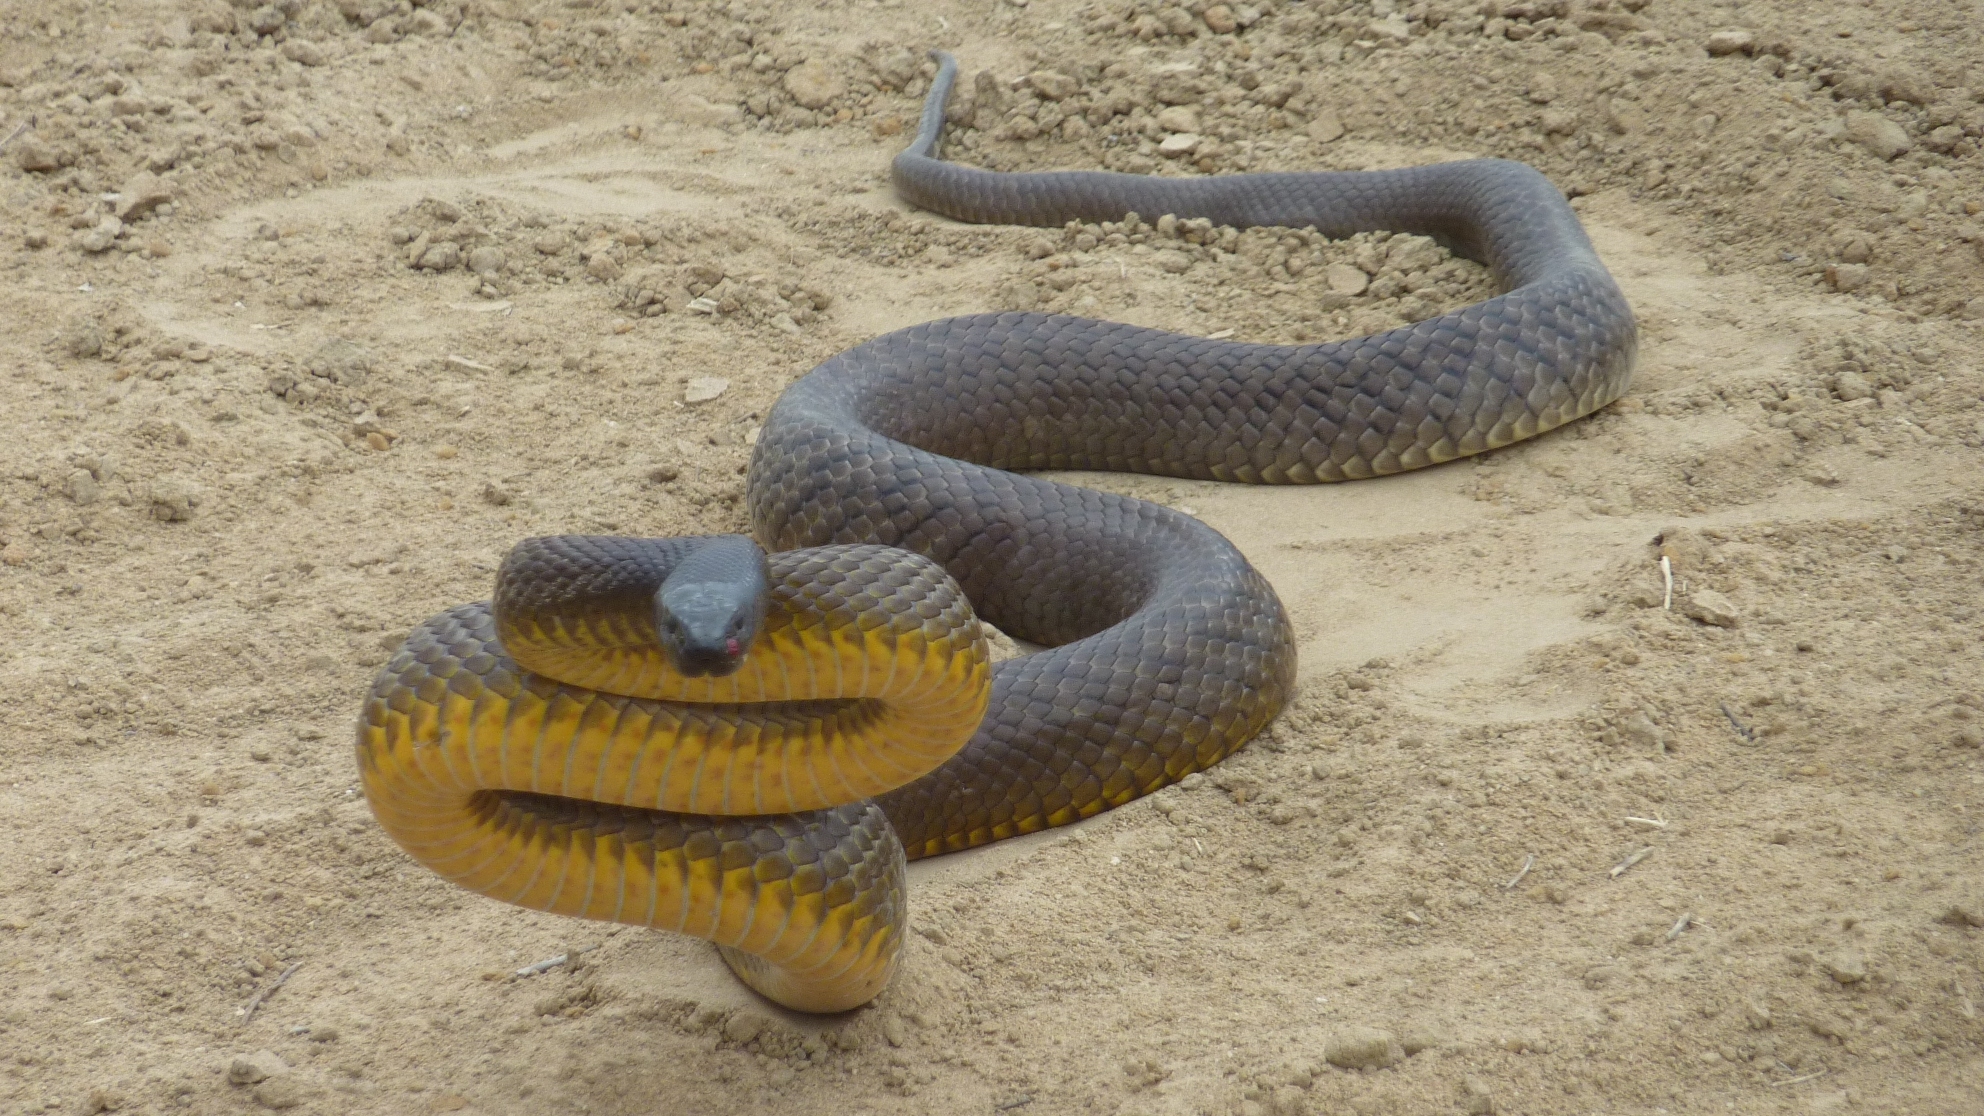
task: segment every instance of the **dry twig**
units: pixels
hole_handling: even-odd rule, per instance
[[[1610,869],[1610,875],[1615,878],[1645,859],[1654,851],[1653,846],[1645,846],[1634,852],[1624,860]]]
[[[577,957],[595,950],[600,946],[594,945],[572,950],[517,969],[514,974],[517,977],[526,977],[539,974],[568,963]]]
[[[248,1003],[242,1011],[242,1021],[244,1025],[250,1020],[261,1005],[285,984],[290,977],[301,967],[302,962],[298,961],[290,964],[268,988],[257,993]]]
[[[36,117],[31,115],[19,125],[3,139],[0,139],[0,150],[4,150],[11,142],[24,132],[36,126]]]
[[[1524,879],[1534,865],[1536,857],[1533,853],[1527,859],[1518,874],[1504,885],[1505,890],[1511,890]]]

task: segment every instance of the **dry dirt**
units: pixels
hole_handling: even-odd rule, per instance
[[[1242,3],[691,0],[6,1],[0,83],[4,189],[0,644],[0,1105],[5,1112],[614,1113],[1984,1113],[1984,357],[1984,12],[1974,0],[1790,4],[1696,0],[1258,0]],[[1107,476],[1086,481],[1188,508],[1235,539],[1279,588],[1302,635],[1302,695],[1270,733],[1212,774],[1078,827],[917,866],[905,969],[873,1007],[825,1021],[783,1015],[739,988],[704,943],[538,915],[450,889],[384,839],[355,788],[351,725],[372,672],[412,623],[486,592],[497,557],[529,533],[736,531],[752,429],[787,382],[874,333],[946,314],[1039,307],[1272,341],[1352,335],[1481,297],[1483,271],[1416,240],[1144,226],[1045,231],[964,227],[906,209],[884,176],[925,88],[927,46],[956,51],[968,73],[952,153],[993,168],[1099,167],[1167,174],[1384,166],[1478,154],[1531,160],[1567,189],[1641,317],[1643,348],[1631,395],[1576,427],[1477,460],[1377,482],[1294,491]],[[519,978],[517,968],[581,947],[578,963]]]

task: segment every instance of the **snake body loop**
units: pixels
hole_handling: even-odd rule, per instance
[[[464,886],[528,907],[687,931],[714,940],[745,982],[791,1008],[839,1011],[877,995],[895,967],[906,917],[902,862],[1089,817],[1217,763],[1267,725],[1293,689],[1296,644],[1275,592],[1220,534],[1176,510],[1008,471],[1094,468],[1269,484],[1372,477],[1497,448],[1589,413],[1625,391],[1636,346],[1634,318],[1562,196],[1531,167],[1491,159],[1384,172],[1161,178],[1080,172],[998,174],[945,163],[934,157],[955,65],[943,56],[916,141],[894,163],[897,191],[915,205],[964,220],[1042,225],[1167,213],[1235,225],[1314,226],[1333,236],[1379,228],[1430,235],[1493,268],[1507,293],[1430,320],[1356,340],[1293,347],[1217,341],[1080,318],[1011,312],[944,319],[882,336],[831,358],[786,391],[763,424],[747,484],[753,530],[773,554],[763,626],[734,674],[683,676],[660,649],[652,598],[663,578],[706,542],[565,537],[524,542],[505,563],[494,603],[451,610],[417,629],[376,680],[359,728],[359,756],[367,794],[386,829],[423,863]],[[1049,650],[989,667],[972,612]]]

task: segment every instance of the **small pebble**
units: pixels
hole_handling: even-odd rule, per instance
[[[254,1094],[256,1101],[265,1107],[274,1110],[285,1110],[298,1107],[310,1100],[317,1090],[296,1074],[285,1073],[270,1078],[255,1087]]]
[[[282,44],[281,52],[284,57],[307,67],[320,67],[326,64],[328,57],[323,47],[311,41],[299,39],[289,39]]]
[[[823,108],[839,97],[844,90],[841,81],[827,64],[818,60],[808,60],[787,71],[783,80],[784,89],[798,105],[808,109]]]
[[[505,255],[500,248],[488,245],[484,245],[473,250],[469,256],[469,268],[480,276],[488,277],[500,274],[506,263]]]
[[[1339,294],[1354,296],[1364,293],[1369,288],[1370,278],[1363,270],[1353,265],[1342,263],[1332,263],[1325,270],[1325,281],[1330,290]]]
[[[12,148],[16,165],[25,172],[43,173],[57,170],[61,165],[60,157],[52,147],[32,134],[23,134],[15,139]]]
[[[1367,1026],[1353,1025],[1340,1030],[1325,1043],[1324,1057],[1330,1064],[1347,1069],[1376,1069],[1394,1065],[1405,1057],[1401,1044],[1391,1032]]]
[[[1340,138],[1345,134],[1345,130],[1338,117],[1333,113],[1325,111],[1317,115],[1308,126],[1307,134],[1318,143],[1330,143]]]
[[[1733,28],[1717,31],[1709,35],[1706,42],[1706,50],[1712,56],[1721,57],[1740,53],[1747,54],[1754,53],[1756,42],[1755,33],[1746,29]]]
[[[1028,75],[1027,81],[1030,86],[1043,97],[1052,101],[1061,101],[1077,92],[1078,84],[1074,78],[1056,71],[1038,71]]]
[[[1845,137],[1857,143],[1882,160],[1892,160],[1911,149],[1912,141],[1906,130],[1883,114],[1871,112],[1857,111],[1847,113]]]
[[[124,221],[133,221],[173,201],[173,193],[169,186],[149,171],[141,171],[120,187],[115,216]]]
[[[685,402],[692,405],[713,401],[725,393],[731,384],[727,379],[719,377],[701,377],[690,380],[687,386],[684,397]]]
[[[1740,611],[1725,595],[1710,589],[1701,589],[1693,592],[1683,605],[1683,613],[1703,623],[1718,627],[1729,628],[1737,627],[1740,621]]]
[[[1842,293],[1848,293],[1862,289],[1867,285],[1870,277],[1870,269],[1866,264],[1844,263],[1828,265],[1825,271],[1825,278],[1829,286]]]
[[[1866,979],[1868,972],[1864,957],[1856,952],[1848,951],[1830,958],[1826,963],[1826,969],[1835,981],[1843,985],[1857,983]]]
[[[255,1084],[288,1072],[290,1066],[274,1052],[264,1049],[247,1054],[238,1055],[232,1059],[228,1071],[229,1082],[236,1084]]]

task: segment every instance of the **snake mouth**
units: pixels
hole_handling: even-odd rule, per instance
[[[680,673],[688,677],[724,677],[736,672],[743,662],[744,649],[737,638],[728,638],[714,645],[686,645],[672,649],[672,663]]]

